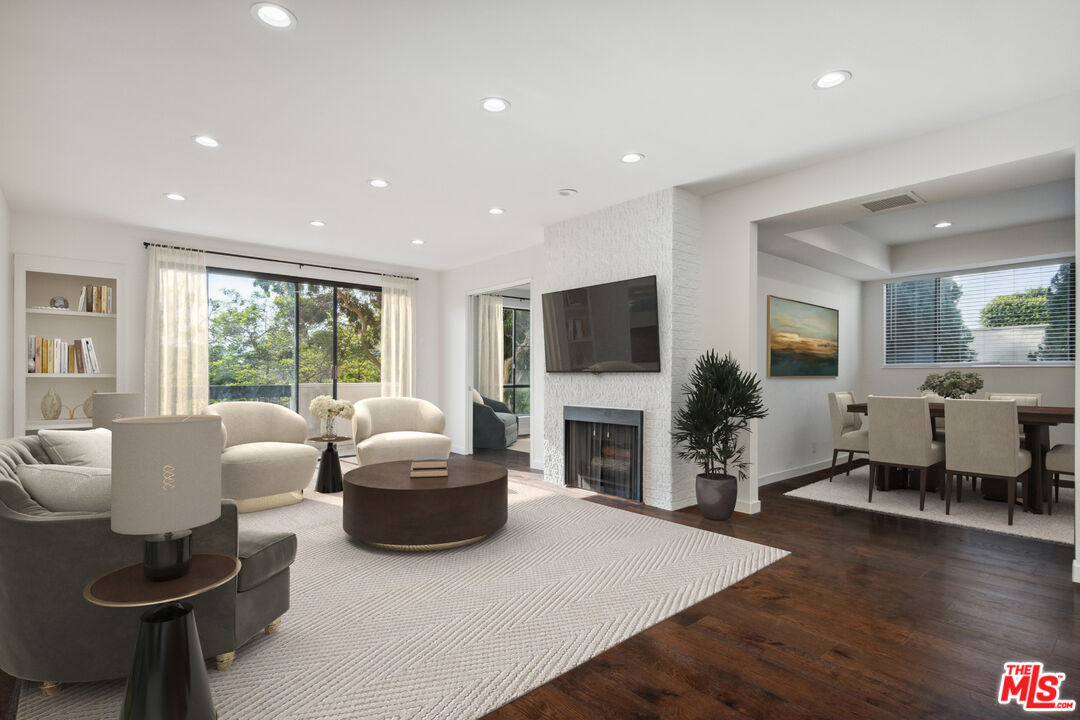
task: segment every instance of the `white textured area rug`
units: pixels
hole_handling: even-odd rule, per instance
[[[786,496],[894,515],[906,516],[930,521],[1025,537],[1073,546],[1075,539],[1074,510],[1075,491],[1070,488],[1060,488],[1060,502],[1054,505],[1052,515],[1027,513],[1019,504],[1014,511],[1014,525],[1008,526],[1007,507],[1004,502],[987,500],[982,497],[981,486],[973,493],[969,480],[965,483],[960,504],[955,501],[955,488],[949,516],[945,514],[945,504],[936,492],[927,493],[924,512],[919,510],[919,490],[895,490],[884,492],[875,489],[872,502],[867,502],[869,475],[869,469],[865,466],[852,471],[850,477],[839,475],[830,483],[827,479],[787,492]]]
[[[787,555],[780,550],[512,483],[507,526],[491,537],[472,546],[432,553],[392,553],[352,543],[341,529],[341,508],[309,499],[298,505],[241,516],[242,526],[291,528],[298,536],[298,556],[292,568],[291,607],[277,636],[261,636],[239,650],[234,667],[226,672],[208,671],[219,717],[240,720],[275,718],[333,720],[361,718],[472,718],[481,716],[627,638]],[[17,720],[116,718],[122,705],[123,681],[70,685],[52,699],[26,687],[18,709]]]

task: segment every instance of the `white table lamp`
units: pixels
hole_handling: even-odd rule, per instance
[[[221,494],[221,418],[213,415],[141,417],[123,418],[112,421],[112,506],[111,529],[118,534],[146,536],[144,546],[144,572],[149,580],[169,580],[184,575],[189,568],[191,556],[190,541],[191,528],[211,522],[220,516]]]

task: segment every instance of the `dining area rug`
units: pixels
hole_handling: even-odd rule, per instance
[[[442,718],[460,720],[479,717],[576,666],[604,650],[744,578],[789,554],[785,551],[511,482],[507,525],[475,545],[438,552],[404,553],[376,549],[350,540],[342,528],[341,509],[334,496],[241,516],[240,527],[293,530],[298,538],[297,557],[291,569],[291,606],[276,636],[260,636],[238,650],[234,667],[226,672],[209,671],[211,690],[221,718],[323,720]],[[67,684],[60,695],[46,699],[34,688],[24,685],[17,720],[95,720],[118,717],[123,699],[124,681]]]
[[[1020,504],[1014,509],[1014,525],[1008,526],[1006,503],[984,499],[980,488],[973,492],[968,479],[962,493],[962,502],[956,503],[955,488],[949,514],[945,515],[945,504],[936,491],[927,493],[924,512],[919,510],[919,490],[897,489],[885,492],[875,488],[872,502],[868,502],[869,467],[864,466],[851,471],[851,476],[837,475],[831,482],[826,479],[787,492],[784,496],[892,515],[911,517],[933,522],[967,527],[1072,546],[1075,542],[1075,491],[1071,488],[1060,488],[1060,502],[1054,505],[1052,515],[1024,512]]]

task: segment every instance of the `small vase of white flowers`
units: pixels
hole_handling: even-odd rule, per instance
[[[322,437],[335,437],[334,424],[335,419],[340,416],[346,419],[352,418],[355,412],[353,404],[346,400],[336,399],[328,395],[321,395],[313,398],[309,406],[309,411],[312,416],[323,420]]]

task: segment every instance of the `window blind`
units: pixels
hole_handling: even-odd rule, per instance
[[[885,284],[885,365],[924,364],[959,365],[967,364],[1016,365],[1075,361],[1075,261],[986,270],[977,272],[912,279]]]

